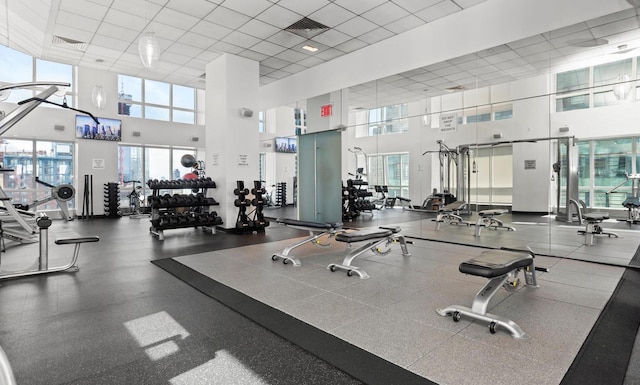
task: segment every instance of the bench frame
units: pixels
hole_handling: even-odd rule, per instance
[[[490,229],[497,229],[501,228],[505,229],[509,231],[517,231],[514,227],[505,225],[502,221],[494,217],[505,214],[509,211],[501,209],[499,210],[483,210],[478,212],[479,217],[475,224],[476,229],[473,236],[478,237],[483,227]]]
[[[446,222],[453,225],[464,224],[469,225],[469,222],[464,222],[462,218],[459,214],[460,211],[464,209],[467,205],[467,203],[463,201],[456,201],[451,203],[440,208],[436,217],[433,221],[436,222],[436,230],[439,230],[441,223]]]
[[[16,278],[35,275],[67,271],[76,273],[79,269],[77,262],[79,255],[80,246],[82,243],[95,242],[99,241],[99,236],[91,236],[71,238],[59,238],[54,242],[59,245],[74,244],[75,246],[71,261],[66,265],[50,268],[48,265],[48,228],[51,224],[51,220],[46,215],[38,218],[37,223],[40,230],[39,261],[37,270],[26,270],[8,273],[0,275],[0,280],[5,279]]]
[[[308,243],[312,243],[316,246],[323,248],[331,247],[331,243],[321,243],[319,239],[326,235],[328,240],[336,236],[334,235],[347,231],[342,228],[342,223],[326,223],[318,222],[316,226],[311,222],[288,219],[277,219],[276,222],[289,227],[310,232],[309,233],[309,237],[286,247],[281,253],[274,253],[271,257],[272,261],[282,260],[284,264],[292,263],[292,265],[298,267],[302,265],[299,259],[289,255],[294,249]]]
[[[503,250],[515,253],[528,253],[530,256],[530,263],[524,266],[514,268],[505,274],[489,277],[489,281],[485,285],[475,296],[471,307],[456,305],[452,305],[442,309],[437,309],[437,313],[442,316],[447,316],[451,315],[453,320],[457,322],[464,316],[486,322],[488,323],[490,332],[495,333],[498,326],[508,330],[514,338],[521,339],[526,339],[530,338],[516,323],[511,320],[504,317],[492,314],[487,312],[488,304],[491,299],[502,286],[509,291],[515,291],[521,283],[517,277],[520,270],[524,270],[526,286],[538,287],[535,273],[534,258],[534,254],[530,251],[525,252],[505,249],[501,249]],[[477,260],[491,251],[485,251],[480,256],[475,258]],[[462,264],[460,270],[465,273],[473,275],[479,275],[463,271]]]
[[[343,237],[336,237],[336,241],[349,243],[347,245],[351,248],[353,243],[370,241],[356,249],[352,249],[344,258],[341,264],[332,263],[326,267],[331,271],[342,270],[346,272],[349,277],[356,274],[362,279],[368,279],[369,275],[364,270],[359,267],[351,265],[353,261],[370,250],[379,255],[385,255],[391,252],[390,245],[396,243],[400,243],[402,254],[404,256],[411,256],[407,247],[407,242],[404,236],[400,232],[400,227],[394,226],[379,226],[380,231],[378,236],[373,235],[366,239],[351,242]],[[356,232],[346,233],[356,237],[363,232],[355,231]],[[384,248],[378,247],[384,243]]]
[[[584,230],[579,230],[577,234],[585,235],[585,240],[584,244],[589,246],[593,245],[594,235],[607,235],[608,237],[612,237],[618,238],[619,236],[617,233],[604,231],[600,224],[604,219],[609,219],[609,213],[587,213],[582,215],[582,217],[586,222],[586,226]]]

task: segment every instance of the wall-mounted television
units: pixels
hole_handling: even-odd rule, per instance
[[[290,153],[297,153],[297,138],[277,137],[275,139],[275,152]]]
[[[117,141],[121,141],[121,120],[99,117],[96,118],[101,124],[97,124],[91,117],[84,115],[76,115],[76,120],[75,124],[76,128],[76,138],[93,139],[98,140]]]

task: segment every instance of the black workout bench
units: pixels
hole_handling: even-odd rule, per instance
[[[502,286],[509,291],[515,291],[521,283],[517,277],[520,270],[524,268],[525,281],[527,286],[538,287],[535,274],[534,255],[531,251],[500,249],[485,251],[478,256],[459,265],[459,271],[463,273],[488,278],[489,282],[476,294],[471,308],[458,305],[452,305],[436,311],[442,316],[451,315],[454,321],[458,322],[462,315],[487,322],[491,333],[495,333],[498,326],[502,327],[508,330],[514,338],[523,339],[530,337],[514,322],[503,317],[487,313],[488,304],[491,299]],[[542,271],[548,271],[545,269],[538,269]]]
[[[295,266],[301,266],[301,262],[296,258],[288,255],[292,250],[307,243],[313,242],[313,244],[319,247],[328,247],[331,245],[320,243],[319,239],[327,234],[329,239],[337,234],[346,231],[342,229],[342,222],[316,222],[282,218],[277,218],[276,222],[292,228],[308,231],[309,233],[309,237],[285,248],[282,253],[274,253],[271,258],[274,261],[281,259],[285,265],[290,261]]]
[[[436,230],[440,230],[440,224],[446,221],[450,224],[469,224],[466,222],[464,222],[462,218],[459,214],[460,211],[466,208],[467,203],[463,201],[455,201],[441,207],[440,208],[436,217],[433,221],[436,222]]]
[[[586,221],[586,225],[585,230],[579,230],[577,234],[585,235],[585,245],[593,245],[594,235],[606,235],[609,237],[613,237],[617,238],[620,236],[618,234],[611,232],[605,232],[600,225],[604,220],[610,218],[609,214],[605,212],[596,212],[592,213],[586,213],[581,216]]]
[[[508,210],[504,209],[489,209],[485,210],[482,210],[478,212],[479,217],[475,225],[476,229],[475,230],[474,236],[479,237],[482,227],[493,229],[503,228],[512,231],[516,231],[515,227],[510,226],[506,226],[503,222],[495,217],[508,213]]]
[[[411,256],[406,245],[408,243],[400,232],[401,228],[398,226],[380,226],[379,228],[367,229],[349,232],[343,232],[335,235],[336,241],[349,243],[350,248],[352,243],[367,241],[369,242],[356,249],[349,252],[344,258],[342,264],[331,264],[326,267],[331,271],[342,270],[346,271],[348,276],[352,276],[354,273],[359,275],[361,279],[366,279],[370,277],[366,272],[358,267],[350,265],[354,260],[369,250],[381,255],[387,254],[391,251],[389,246],[393,243],[400,242],[403,257],[404,256]],[[385,243],[385,250],[377,247],[383,243]]]

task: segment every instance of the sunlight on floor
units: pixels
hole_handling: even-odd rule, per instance
[[[176,342],[189,337],[190,333],[186,330],[167,313],[163,311],[123,323],[124,325],[140,346],[146,348],[145,351],[151,360],[155,361],[169,356],[179,351],[179,346]]]

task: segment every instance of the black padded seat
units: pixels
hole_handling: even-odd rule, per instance
[[[640,198],[638,197],[631,197],[627,198],[623,201],[622,206],[627,207],[640,207]]]
[[[478,214],[482,217],[486,217],[502,215],[508,213],[508,210],[504,209],[486,209],[488,210],[483,210],[478,212]]]
[[[347,232],[338,234],[337,233],[335,237],[336,241],[352,243],[350,242],[357,242],[379,238],[388,237],[394,233],[390,230],[383,229],[377,228],[379,229],[366,229],[360,230],[353,232]]]
[[[88,237],[67,238],[63,238],[57,239],[56,238],[55,243],[59,245],[71,244],[75,244],[93,242],[98,242],[100,237],[96,236],[86,236]]]
[[[393,233],[395,234],[400,232],[401,231],[401,227],[399,226],[379,226],[380,229],[389,230]]]
[[[282,218],[277,218],[276,222],[287,225],[319,229],[327,229],[325,230],[336,229],[342,227],[343,223],[341,222],[318,222],[298,220],[294,219]]]
[[[603,212],[595,212],[591,213],[586,213],[582,215],[584,219],[588,220],[589,221],[601,221],[610,218],[609,213]]]
[[[528,266],[533,263],[533,256],[528,253],[503,250],[492,250],[484,252],[477,257],[459,264],[459,271],[466,274],[480,276],[488,278],[492,278],[504,275],[516,269]]]

